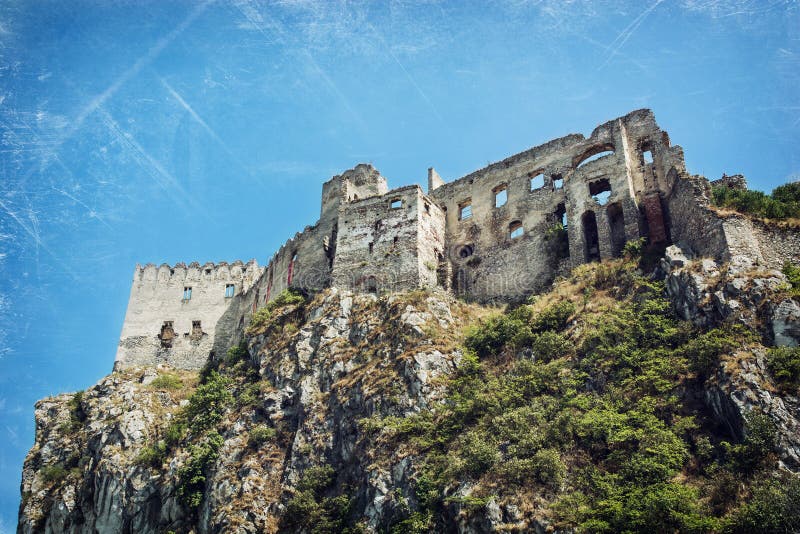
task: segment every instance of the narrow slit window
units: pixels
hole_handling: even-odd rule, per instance
[[[233,284],[226,284],[225,289],[225,298],[229,298],[234,296],[235,289],[235,285]]]
[[[544,175],[541,171],[537,173],[532,173],[530,176],[530,190],[532,191],[537,190],[544,187]]]
[[[368,244],[368,248],[369,254],[372,254],[374,249],[374,244],[375,243],[371,242]]]
[[[514,239],[518,238],[522,236],[524,232],[522,224],[520,221],[513,221],[509,226],[509,238]]]
[[[183,295],[183,299],[181,300],[188,301],[191,299],[192,293],[192,287],[186,286],[184,288]]]
[[[504,206],[507,202],[508,197],[507,190],[506,186],[500,186],[494,190],[495,203],[495,207],[498,208]]]
[[[472,210],[471,201],[467,201],[459,205],[459,220],[463,220],[468,219],[472,217]]]
[[[425,204],[424,202],[424,207],[426,214],[429,214],[430,212],[430,205],[426,202]]]

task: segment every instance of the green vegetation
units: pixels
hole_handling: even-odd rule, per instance
[[[282,292],[272,301],[265,306],[259,309],[255,312],[247,329],[247,333],[253,333],[270,323],[274,311],[280,308],[290,306],[297,306],[305,303],[305,299],[303,295],[296,290],[292,289],[287,289]]]
[[[768,350],[767,357],[767,365],[777,383],[782,387],[788,390],[797,390],[800,386],[800,347],[775,347]]]
[[[263,444],[273,440],[276,437],[277,433],[274,428],[264,425],[260,425],[253,428],[250,433],[248,441],[248,445],[253,448],[260,448]]]
[[[282,530],[291,531],[303,530],[315,534],[355,534],[364,531],[358,525],[353,523],[350,517],[352,505],[351,499],[344,494],[336,496],[324,496],[332,488],[335,478],[335,471],[331,466],[323,466],[311,467],[306,470],[297,486],[297,493],[287,502],[285,514],[282,519]]]
[[[139,454],[137,456],[135,461],[139,465],[157,468],[162,465],[166,457],[168,451],[168,447],[164,441],[158,441],[155,445],[143,447]]]
[[[161,390],[181,390],[184,386],[182,380],[176,375],[169,373],[162,373],[150,383],[150,388]]]
[[[791,287],[792,291],[795,295],[800,295],[800,266],[793,265],[793,264],[787,261],[784,265],[782,269],[783,274],[787,277],[787,279]]]
[[[792,218],[800,218],[800,182],[795,182],[782,185],[774,189],[771,195],[758,191],[734,189],[724,186],[717,186],[712,189],[712,201],[716,206],[733,209],[740,212],[764,218],[780,220]]]
[[[62,464],[58,463],[57,464],[45,466],[40,470],[41,476],[46,483],[58,483],[67,477],[68,473],[67,469]]]
[[[79,391],[74,393],[68,402],[69,414],[69,420],[61,424],[58,429],[62,434],[71,434],[76,432],[82,428],[83,424],[87,417],[82,405],[84,396],[84,391]]]
[[[555,527],[590,532],[686,532],[733,531],[764,514],[781,515],[744,505],[740,488],[752,488],[756,496],[759,483],[775,465],[775,430],[770,418],[754,412],[747,416],[744,441],[733,444],[721,441],[703,403],[686,401],[701,395],[704,380],[716,370],[722,356],[755,342],[754,336],[742,327],[729,326],[703,331],[677,319],[663,295],[663,286],[638,274],[632,260],[600,264],[581,269],[568,281],[573,295],[583,295],[582,310],[563,297],[538,311],[536,304],[513,307],[466,330],[466,351],[457,374],[448,381],[448,397],[437,408],[402,419],[395,417],[362,419],[361,430],[394,446],[402,442],[421,458],[414,483],[417,506],[395,525],[396,531],[435,531],[434,519],[453,498],[445,497],[458,485],[470,480],[475,489],[469,497],[457,499],[463,506],[483,506],[492,496],[548,500]],[[800,504],[795,494],[782,494],[777,506],[783,511]],[[785,491],[776,485],[769,491]]]
[[[226,355],[225,363],[230,366],[234,365],[249,358],[249,353],[247,347],[245,343],[240,343],[240,344],[229,348]]]
[[[190,459],[178,470],[178,494],[181,502],[191,510],[196,510],[202,501],[204,494],[206,479],[210,468],[219,457],[219,449],[223,442],[223,438],[215,431],[211,431],[199,443],[190,447]]]

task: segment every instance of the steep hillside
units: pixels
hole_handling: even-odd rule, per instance
[[[19,532],[384,532],[677,531],[786,532],[800,529],[798,390],[800,383],[800,353],[797,348],[771,348],[775,310],[796,302],[796,291],[780,272],[738,271],[740,305],[717,311],[707,305],[715,283],[727,287],[728,268],[666,260],[662,273],[667,283],[643,275],[633,260],[582,266],[546,294],[505,310],[462,303],[443,294],[415,292],[379,298],[328,290],[309,301],[288,293],[255,316],[244,344],[199,374],[166,369],[133,369],[112,374],[84,392],[45,399],[36,406],[37,436],[23,471]],[[759,304],[742,298],[755,287]]]

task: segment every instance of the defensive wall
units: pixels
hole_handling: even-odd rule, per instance
[[[723,261],[743,253],[773,268],[800,259],[800,235],[796,230],[776,228],[735,214],[722,214],[710,205],[710,183],[704,178],[686,174],[683,152],[657,124],[651,110],[638,110],[598,126],[588,138],[574,133],[521,152],[448,183],[432,168],[428,169],[428,194],[415,184],[389,190],[386,179],[371,165],[361,164],[323,183],[319,220],[284,243],[263,269],[254,263],[137,267],[115,367],[167,363],[176,367],[197,368],[242,340],[252,314],[289,287],[310,294],[329,287],[376,294],[420,288],[440,288],[477,301],[515,301],[547,288],[556,276],[579,264],[620,256],[627,241],[646,236],[650,243],[677,243],[693,254]],[[726,177],[726,185],[740,187],[742,177]],[[191,299],[183,298],[185,287],[191,287]],[[234,295],[225,292],[232,284]]]
[[[207,263],[202,266],[198,263],[155,266],[151,264],[136,266],[127,309],[115,362],[115,369],[164,363],[174,367],[192,369],[202,367],[213,351],[215,338],[219,336],[217,323],[233,301],[245,294],[262,275],[263,270],[254,259],[246,264],[239,261],[229,264],[222,262],[217,264]]]

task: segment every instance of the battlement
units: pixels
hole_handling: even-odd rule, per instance
[[[251,259],[247,263],[237,260],[231,263],[223,261],[217,263],[207,262],[202,265],[198,262],[185,263],[179,262],[172,266],[166,263],[157,266],[152,263],[142,265],[136,264],[133,277],[134,282],[144,280],[156,280],[160,282],[193,280],[191,281],[216,280],[228,280],[246,278],[257,278],[262,273],[263,269],[259,267],[257,260]]]

